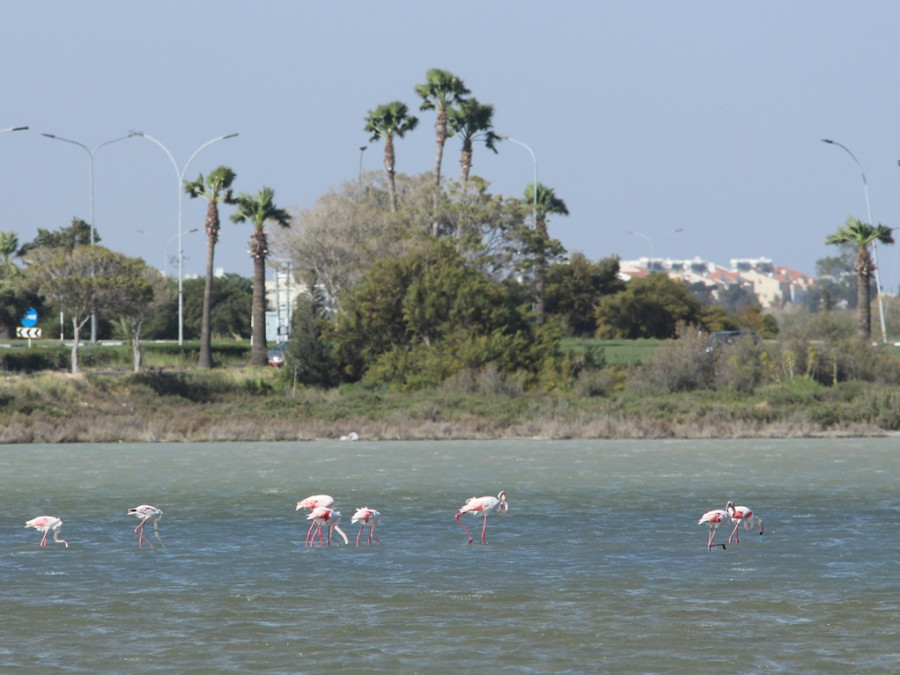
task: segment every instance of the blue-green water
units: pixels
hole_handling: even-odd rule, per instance
[[[843,440],[382,442],[0,446],[0,673],[277,673],[368,672],[681,673],[900,672],[900,578],[898,566],[900,443],[895,439]],[[765,536],[742,531],[741,543],[706,552],[707,528],[696,524],[700,514],[729,500],[751,507],[765,519]],[[299,498],[325,492],[336,497],[351,546],[304,548],[307,520],[293,508]],[[488,546],[470,545],[452,516],[468,497],[494,494],[508,491],[510,513],[488,520]],[[159,531],[167,547],[140,551],[128,507],[152,503],[165,510]],[[354,546],[353,510],[365,505],[382,511],[381,546]],[[42,514],[60,515],[69,546],[37,547],[41,534],[24,528],[24,521]],[[478,538],[481,520],[469,518],[467,525]]]

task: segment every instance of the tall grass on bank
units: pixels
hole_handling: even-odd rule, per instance
[[[634,438],[782,437],[827,434],[868,435],[900,430],[900,386],[848,382],[827,387],[800,376],[756,388],[755,392],[699,390],[670,394],[645,388],[616,387],[602,395],[580,396],[576,391],[547,393],[519,391],[514,383],[491,373],[473,373],[441,386],[414,394],[350,386],[328,391],[286,388],[274,369],[225,369],[201,371],[69,375],[61,373],[10,376],[0,379],[0,443],[230,441],[296,441],[339,438],[353,430],[363,439]]]

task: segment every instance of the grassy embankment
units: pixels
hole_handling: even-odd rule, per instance
[[[803,378],[762,386],[751,394],[720,390],[657,395],[623,386],[610,386],[604,394],[523,392],[515,383],[498,375],[484,374],[459,378],[436,389],[411,394],[385,390],[373,391],[356,386],[324,391],[295,388],[273,368],[248,368],[246,346],[218,345],[215,352],[222,367],[209,371],[195,371],[196,345],[147,345],[145,373],[131,374],[129,346],[88,347],[82,352],[83,374],[71,375],[57,369],[26,374],[7,374],[0,382],[0,443],[156,441],[291,441],[338,438],[354,430],[362,439],[643,438],[787,437],[835,434],[868,435],[900,430],[900,388],[850,382],[827,388]],[[609,367],[643,362],[657,345],[651,341],[604,343],[604,357]]]

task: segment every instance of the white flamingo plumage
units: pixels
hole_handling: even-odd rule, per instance
[[[735,523],[734,528],[729,536],[728,543],[730,543],[734,537],[735,543],[739,543],[739,528],[742,522],[746,530],[752,529],[755,523],[758,523],[760,536],[764,533],[764,528],[762,519],[749,508],[745,506],[735,506],[732,501],[728,501],[725,509],[729,514]]]
[[[47,545],[47,539],[50,532],[52,532],[54,542],[60,543],[64,543],[66,548],[68,548],[68,542],[59,537],[61,527],[63,523],[62,519],[57,516],[39,516],[30,520],[25,523],[25,528],[33,528],[43,533],[43,537],[39,545],[43,547]]]
[[[708,541],[708,546],[707,550],[710,551],[714,544],[712,543],[718,528],[722,524],[727,525],[731,523],[731,516],[726,510],[720,509],[715,509],[703,514],[697,524],[707,524],[710,529]],[[725,544],[715,544],[715,546],[720,546],[725,550]]]
[[[481,540],[483,544],[487,544],[485,536],[488,515],[493,513],[500,514],[504,514],[508,512],[507,495],[505,491],[501,491],[497,497],[488,496],[478,497],[473,497],[467,500],[466,504],[461,507],[456,515],[454,516],[463,528],[468,537],[468,543],[473,543],[473,538],[468,529],[459,517],[466,513],[471,513],[477,515],[483,515],[483,527],[481,535]]]
[[[380,544],[380,540],[374,535],[374,531],[380,520],[381,515],[379,511],[366,507],[362,507],[355,512],[351,520],[352,523],[360,522],[360,527],[355,544],[359,547],[359,542],[363,529],[369,527],[368,540],[370,546],[373,538]]]
[[[330,508],[334,506],[335,502],[334,498],[329,495],[322,494],[310,496],[297,502],[295,510],[306,509],[312,511],[319,507],[323,507]],[[321,526],[314,521],[311,525],[307,533],[306,542],[306,546],[310,546],[312,541],[314,541],[316,528],[321,542],[323,540]]]
[[[333,538],[333,532],[337,532],[343,539],[346,545],[349,543],[349,539],[338,524],[341,516],[340,512],[324,506],[321,506],[314,509],[306,518],[318,524],[320,528],[324,526],[327,527],[327,538],[326,542],[329,547]],[[314,536],[311,542],[307,541],[307,545],[311,546],[314,541]]]
[[[146,541],[152,549],[154,547],[151,541],[144,536],[144,528],[147,522],[152,522],[155,535],[161,546],[165,548],[164,544],[160,537],[158,523],[164,512],[157,507],[148,504],[144,504],[137,507],[132,508],[127,511],[127,515],[132,515],[142,520],[134,530],[139,536],[139,548],[142,548],[142,544]]]

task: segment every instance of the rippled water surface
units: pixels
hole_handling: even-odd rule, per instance
[[[900,445],[896,439],[875,440],[382,442],[0,446],[0,673],[126,673],[507,672],[776,673],[900,672],[900,578],[898,564]],[[696,525],[700,514],[729,500],[751,507],[765,519],[765,536],[742,531],[740,543],[706,552],[707,528]],[[351,546],[304,548],[307,521],[293,508],[298,498],[324,492],[336,497]],[[508,491],[510,512],[488,520],[488,546],[470,545],[452,516],[468,497],[495,493]],[[139,549],[128,507],[152,503],[166,511],[159,528],[167,548]],[[382,511],[381,546],[354,546],[353,511],[364,504]],[[40,534],[24,528],[24,521],[41,514],[61,515],[69,546],[38,547]],[[477,540],[481,520],[469,517],[467,523]]]

